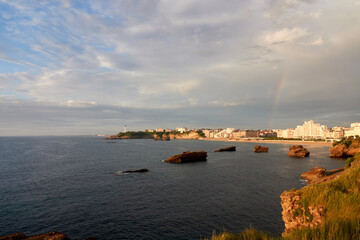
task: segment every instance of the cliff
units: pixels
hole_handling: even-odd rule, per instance
[[[340,175],[341,169],[334,170],[334,173],[329,175],[337,174],[333,179],[329,179],[323,183],[317,184],[317,181],[313,184],[307,186],[299,190],[294,189],[281,194],[281,204],[283,209],[282,213],[285,226],[285,231],[283,236],[293,239],[300,239],[306,235],[310,238],[317,235],[317,239],[360,239],[360,174],[360,153],[357,153],[350,167],[345,168],[344,172]],[[317,175],[321,178],[329,176],[324,169],[318,168],[312,170],[311,175]]]
[[[170,139],[185,139],[196,140],[202,138],[199,134],[198,132],[194,131],[189,131],[191,132],[181,133],[172,133],[168,136],[170,136]]]

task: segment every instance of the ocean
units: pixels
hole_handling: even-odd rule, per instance
[[[73,239],[84,239],[92,236],[102,239],[200,239],[211,236],[214,231],[219,232],[223,231],[238,232],[250,227],[265,231],[279,236],[285,228],[281,216],[280,194],[285,190],[304,187],[305,182],[300,178],[300,174],[316,166],[332,169],[344,166],[344,160],[327,158],[329,146],[305,145],[311,153],[309,158],[297,159],[286,157],[290,144],[262,144],[269,147],[269,153],[253,153],[255,143],[187,140],[156,141],[143,139],[129,140],[105,140],[100,137],[0,137],[0,236],[20,232],[30,235],[54,231],[63,232]],[[163,160],[185,151],[198,151],[203,150],[208,152],[207,162],[180,164],[163,163]],[[146,167],[150,172],[115,175],[117,171],[132,170]],[[219,148],[233,146],[237,148],[237,152],[213,152]]]

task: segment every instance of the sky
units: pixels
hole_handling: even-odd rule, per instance
[[[112,134],[122,131],[125,124],[132,131],[157,128],[174,128],[182,126],[190,128],[219,128],[258,129],[293,128],[310,119],[330,127],[340,125],[349,126],[351,122],[360,122],[360,0],[243,0],[180,0],[87,0],[0,0],[0,136]]]

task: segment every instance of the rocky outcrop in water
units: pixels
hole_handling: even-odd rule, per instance
[[[136,169],[138,170],[133,170],[119,171],[114,174],[119,175],[126,173],[142,173],[150,171],[147,169]]]
[[[236,147],[234,146],[229,146],[231,147],[222,148],[215,150],[215,152],[219,152],[230,151],[236,151]]]
[[[49,232],[51,233],[39,234],[40,235],[27,236],[23,233],[17,233],[10,235],[2,237],[0,237],[0,240],[72,240],[65,235],[65,234],[57,232]]]
[[[294,145],[290,147],[287,156],[295,158],[308,157],[310,154],[310,152],[305,148],[301,145]]]
[[[291,191],[286,191],[282,193],[280,197],[281,199],[281,205],[283,210],[282,213],[282,218],[285,224],[285,232],[282,234],[285,235],[289,232],[296,228],[316,227],[324,222],[324,206],[314,206],[316,207],[308,206],[304,207],[301,203],[301,194],[300,190],[289,190]]]
[[[339,144],[329,149],[330,153],[329,157],[340,158],[348,157],[353,156],[357,153],[360,152],[360,148],[350,147],[349,147],[344,144]]]
[[[301,174],[301,177],[306,180],[308,184],[316,184],[326,182],[328,182],[334,179],[338,176],[342,174],[344,172],[344,168],[341,168],[328,171],[325,169],[321,167],[315,167],[309,171],[305,172]]]
[[[254,152],[268,152],[268,147],[263,146],[265,147],[263,147],[259,145],[255,145],[254,148]]]
[[[194,152],[187,151],[169,158],[166,160],[165,161],[165,162],[174,163],[186,163],[200,161],[206,161],[207,159],[207,152],[204,151]]]

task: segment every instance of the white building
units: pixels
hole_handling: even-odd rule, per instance
[[[184,127],[177,127],[176,130],[178,132],[183,133],[188,131],[188,128]]]
[[[229,138],[235,130],[235,128],[228,128],[219,132],[214,135],[214,138]]]
[[[352,137],[359,136],[360,136],[360,123],[358,122],[354,123],[352,123],[350,128],[349,128],[344,131],[344,135],[345,137],[349,137],[354,136]]]
[[[313,119],[309,121],[305,121],[303,125],[298,125],[296,129],[294,131],[294,138],[309,138],[309,139],[313,138],[320,139],[324,139],[326,138],[329,131],[326,125],[321,125],[318,123],[314,123]]]

